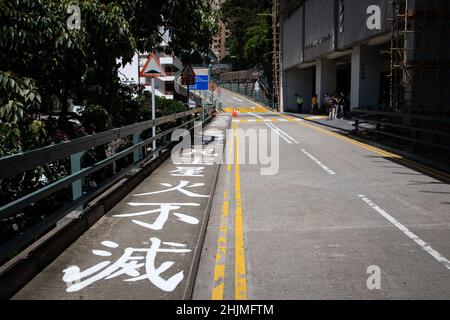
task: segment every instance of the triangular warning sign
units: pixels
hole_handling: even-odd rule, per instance
[[[162,68],[158,59],[155,55],[154,53],[151,53],[146,62],[144,66],[140,72],[140,76],[143,77],[152,78],[156,78],[160,76],[167,76]]]
[[[191,65],[189,64],[185,66],[181,73],[181,84],[184,85],[195,85],[196,79],[195,77],[196,75]]]
[[[186,65],[182,71],[181,76],[185,76],[187,77],[192,76],[196,77],[194,76],[196,75],[191,65],[189,64],[187,65]]]

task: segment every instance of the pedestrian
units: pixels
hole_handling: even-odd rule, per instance
[[[337,93],[335,93],[331,100],[329,112],[329,121],[332,121],[336,119],[336,113],[337,107],[339,103],[339,97]]]
[[[312,105],[311,103],[312,114],[316,115],[318,112],[319,107],[318,102],[318,95],[316,94],[314,94],[312,98]]]
[[[298,109],[298,113],[301,114],[303,110],[304,99],[303,99],[301,95],[296,94],[296,101]]]
[[[323,103],[322,110],[325,114],[329,114],[330,104],[331,98],[329,94],[327,93],[326,93],[323,98]]]
[[[338,105],[337,110],[337,118],[339,118],[340,119],[344,117],[345,98],[344,94],[341,92],[339,95]]]

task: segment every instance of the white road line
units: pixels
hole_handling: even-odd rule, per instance
[[[263,119],[263,117],[251,112],[249,113],[248,114],[256,117],[260,119]]]
[[[301,151],[307,156],[311,159],[323,169],[328,173],[331,175],[336,175],[336,173],[332,170],[326,166],[320,161],[305,150],[303,148]]]
[[[244,101],[240,99],[235,96],[233,96],[234,99],[240,102],[242,102]]]
[[[276,120],[280,121],[278,122],[288,122],[288,120],[286,119],[281,118]]]
[[[247,122],[256,122],[256,119],[248,119]]]
[[[294,138],[276,126],[272,123],[267,123],[265,124],[275,129],[276,130],[277,130],[283,135],[290,140],[295,144],[299,144],[301,143]]]
[[[399,222],[393,217],[381,208],[374,203],[364,195],[358,195],[363,201],[380,214],[400,230],[407,236],[415,242],[424,250],[428,253],[446,268],[450,271],[450,261],[435,250],[431,246],[421,239],[407,228],[407,227],[403,225]]]

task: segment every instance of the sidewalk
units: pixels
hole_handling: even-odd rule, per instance
[[[286,114],[308,121],[315,123],[335,129],[343,131],[349,133],[353,131],[354,127],[353,128],[354,121],[346,119],[336,119],[332,121],[328,121],[328,116],[324,115],[299,114],[297,113],[286,113]]]
[[[231,118],[226,115],[219,115],[203,129],[203,149],[181,152],[181,159],[169,159],[121,201],[52,263],[17,294],[13,299],[112,300],[173,300],[190,299],[194,282],[219,171],[222,153],[216,150],[223,150],[225,130],[229,128]]]

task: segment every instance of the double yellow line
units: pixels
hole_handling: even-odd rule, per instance
[[[247,300],[247,287],[246,272],[245,253],[244,230],[242,200],[240,175],[239,156],[238,126],[234,122],[233,126],[234,132],[234,186],[235,208],[235,255],[234,284],[235,300]],[[218,245],[215,262],[214,279],[215,284],[212,293],[212,300],[223,300],[225,287],[226,263],[227,248],[228,226],[231,188],[231,183],[232,165],[227,165],[227,175],[225,189],[223,199],[221,221],[219,230]]]

